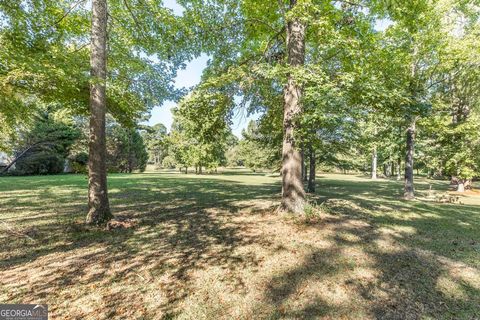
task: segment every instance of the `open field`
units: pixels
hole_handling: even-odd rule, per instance
[[[313,319],[480,319],[480,192],[460,197],[463,204],[438,203],[427,199],[429,184],[437,194],[448,190],[447,182],[419,180],[417,186],[419,201],[405,202],[400,199],[402,183],[391,180],[372,181],[353,175],[320,175],[317,179],[317,193],[311,200],[318,203],[319,216],[306,221],[289,216],[277,215],[274,210],[280,196],[280,179],[238,170],[216,175],[197,176],[172,173],[152,173],[109,176],[111,207],[117,218],[133,220],[134,227],[109,231],[83,226],[86,209],[87,181],[85,176],[76,175],[0,178],[0,303],[47,303],[53,319]]]

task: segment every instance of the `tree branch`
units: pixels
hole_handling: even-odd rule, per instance
[[[54,24],[56,26],[64,20],[81,2],[84,2],[84,0],[80,0],[76,2],[63,14],[63,16],[57,20]]]

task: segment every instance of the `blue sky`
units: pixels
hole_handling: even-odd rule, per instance
[[[189,88],[195,86],[200,82],[201,75],[207,64],[208,59],[208,55],[203,55],[198,58],[188,62],[184,70],[179,70],[174,84],[179,88]],[[156,107],[152,110],[150,119],[148,123],[152,125],[159,123],[163,124],[170,130],[173,120],[171,109],[177,104],[172,101],[167,101],[161,106]],[[236,136],[241,137],[242,130],[247,127],[249,121],[253,119],[258,119],[260,115],[256,114],[247,117],[245,110],[237,110],[233,119],[232,131]],[[173,10],[176,15],[181,15],[184,9],[176,3],[176,0],[165,0],[164,5]],[[383,31],[391,25],[391,21],[387,19],[377,21],[376,30]]]
[[[181,88],[189,88],[197,85],[200,81],[202,73],[206,66],[208,59],[208,55],[201,55],[200,57],[187,63],[185,70],[179,70],[175,82],[176,87]],[[177,104],[172,101],[167,101],[161,106],[156,107],[152,110],[149,124],[152,125],[159,123],[163,124],[170,130],[173,120],[171,109]],[[245,110],[237,110],[233,118],[232,132],[238,137],[241,137],[242,130],[247,127],[249,121],[253,119],[258,119],[259,115],[254,115],[247,117]],[[165,0],[164,2],[165,6],[171,8],[176,15],[181,15],[183,11],[183,8],[177,4],[175,0]]]
[[[207,64],[208,59],[208,55],[203,55],[189,62],[184,70],[179,70],[174,84],[179,88],[185,87],[186,89],[197,85],[200,81],[202,73]],[[161,106],[156,107],[152,110],[150,119],[148,123],[152,125],[159,123],[164,124],[169,131],[173,121],[171,110],[177,104],[172,101],[167,101]],[[242,110],[237,110],[233,118],[232,132],[238,137],[241,137],[242,130],[247,127],[249,121],[253,119],[258,119],[259,115],[252,115],[247,118],[246,111]]]

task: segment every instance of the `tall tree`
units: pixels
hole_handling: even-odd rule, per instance
[[[410,110],[406,117],[408,127],[406,131],[406,147],[405,162],[404,185],[404,197],[407,201],[415,198],[414,187],[414,154],[416,131],[416,123],[418,119],[413,110]],[[411,109],[415,109],[415,105],[419,100],[418,75],[418,51],[417,44],[413,43],[411,58],[411,72],[410,77],[409,92],[411,96],[411,104],[413,105]]]
[[[182,100],[174,111],[174,123],[169,141],[175,151],[173,153],[177,159],[178,163],[186,167],[191,166],[195,166],[201,174],[203,166],[207,169],[214,170],[226,161],[225,157],[225,153],[227,146],[227,139],[230,133],[228,125],[230,123],[228,111],[233,103],[233,99],[228,95],[221,92],[197,89]]]
[[[163,159],[166,155],[166,148],[167,128],[163,124],[159,123],[153,126],[142,126],[142,136],[148,152],[149,156],[149,162],[157,166],[161,166]]]
[[[145,171],[148,159],[147,149],[142,136],[141,136],[137,128],[126,128],[116,123],[107,125],[106,135],[107,145],[107,168],[108,172],[114,172],[131,173],[135,170],[139,170],[141,172]]]
[[[313,144],[310,144],[309,149],[309,171],[308,180],[307,191],[310,193],[315,193],[316,187],[316,181],[315,183],[316,175],[316,158],[315,151],[312,145]]]
[[[412,120],[408,128],[407,128],[405,164],[404,183],[404,197],[407,201],[415,198],[414,189],[414,148],[416,128],[416,120]]]
[[[282,208],[287,211],[298,213],[302,213],[304,208],[305,196],[302,175],[302,165],[303,159],[301,155],[300,146],[295,140],[295,134],[298,123],[298,118],[302,112],[301,100],[302,98],[302,86],[295,80],[294,76],[290,72],[284,92],[284,109],[283,130],[284,128],[282,159]],[[291,68],[302,67],[305,63],[305,37],[306,27],[299,17],[293,17],[287,24],[286,28],[287,56],[287,63]],[[293,10],[297,4],[297,0],[290,0],[290,9]]]
[[[377,168],[378,158],[377,145],[374,141],[372,153],[372,159],[371,178],[374,180],[378,179],[377,178]],[[374,139],[376,138],[377,134],[377,130],[375,127],[374,134]]]
[[[239,158],[244,166],[254,171],[265,169],[273,169],[279,172],[280,166],[280,146],[276,143],[272,146],[269,142],[273,130],[268,130],[266,135],[261,129],[264,129],[265,124],[258,121],[251,120],[248,125],[247,128],[242,131],[242,138],[236,148],[236,151]],[[281,129],[281,126],[277,127]]]
[[[109,203],[107,187],[106,158],[106,137],[105,133],[106,113],[106,88],[107,56],[107,0],[92,0],[92,7],[91,57],[91,73],[92,79],[90,93],[90,132],[89,155],[88,170],[89,168],[89,185],[88,200],[89,210],[87,216],[86,222],[90,224],[101,224],[106,222],[112,218]]]
[[[362,12],[363,5],[339,5],[335,2],[314,0],[288,0],[276,1],[242,0],[194,1],[179,0],[186,8],[186,16],[202,22],[198,30],[204,31],[199,36],[206,50],[212,57],[201,83],[228,91],[244,98],[240,105],[251,111],[264,113],[261,123],[262,129],[269,125],[264,119],[281,119],[269,123],[277,125],[273,131],[279,131],[282,148],[283,197],[281,207],[288,211],[301,212],[305,199],[305,195],[301,172],[300,140],[303,123],[304,105],[311,104],[313,109],[326,104],[334,106],[328,102],[341,100],[331,96],[340,95],[357,79],[363,82],[359,74],[365,74],[359,66],[357,59],[367,55],[359,54],[372,34],[371,20]],[[319,162],[331,157],[331,151],[323,155],[317,153]],[[309,126],[313,134],[321,137],[323,130]]]
[[[388,3],[380,1],[385,7],[389,17],[395,22],[387,31],[384,38],[385,47],[391,58],[389,62],[391,67],[381,68],[395,76],[385,81],[391,83],[393,88],[402,93],[404,101],[398,100],[397,106],[391,109],[403,120],[402,127],[406,128],[404,133],[405,143],[404,199],[410,200],[415,198],[414,181],[414,165],[416,137],[418,136],[419,122],[432,112],[432,92],[435,87],[436,75],[445,45],[444,33],[441,29],[443,6],[449,6],[441,1],[419,0],[411,2],[396,2]],[[394,74],[390,72],[396,70]]]

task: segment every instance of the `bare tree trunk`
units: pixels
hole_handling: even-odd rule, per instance
[[[406,149],[405,164],[404,187],[404,198],[407,200],[411,200],[415,198],[414,189],[414,149],[416,129],[416,116],[410,115],[411,118],[409,119],[410,123],[406,133]],[[413,43],[412,52],[411,75],[410,83],[410,87],[411,97],[413,101],[417,101],[416,97],[418,88],[416,84],[417,72],[417,62],[418,47],[416,43]]]
[[[472,188],[472,180],[470,179],[463,179],[459,178],[458,180],[457,178],[457,192],[464,192],[467,190],[473,189]]]
[[[470,190],[473,189],[473,179],[466,179],[464,185],[465,183],[465,188],[466,190]]]
[[[302,181],[306,181],[306,171],[305,158],[305,154],[304,149],[302,146],[300,153],[301,151],[301,167],[302,177]]]
[[[304,168],[303,181],[306,182],[308,181],[309,177],[309,166],[307,166],[305,157],[304,159]]]
[[[372,180],[376,180],[377,178],[377,165],[378,161],[377,146],[375,142],[374,144],[372,154],[371,178]],[[377,129],[375,126],[374,133],[374,139],[376,139],[377,133]]]
[[[310,146],[309,155],[309,176],[307,189],[309,193],[315,193],[316,185],[315,186],[316,170],[316,159],[315,152],[312,146]]]
[[[400,181],[401,179],[401,157],[399,156],[397,160],[397,180]]]
[[[459,181],[458,177],[454,176],[451,176],[450,183],[453,187],[453,185],[458,185],[458,179]]]
[[[378,179],[377,178],[377,162],[378,158],[377,153],[377,148],[378,147],[374,146],[372,154],[372,165],[371,178],[374,180]]]
[[[410,200],[415,198],[414,191],[414,147],[416,124],[414,119],[410,126],[407,130],[406,149],[405,167],[404,186],[404,199]]]
[[[90,129],[89,160],[88,164],[89,172],[89,210],[86,220],[87,224],[101,224],[105,223],[111,219],[112,215],[110,211],[107,188],[106,161],[106,143],[105,130],[106,98],[106,52],[107,30],[107,0],[92,0],[91,63],[91,71],[92,81],[90,93]]]
[[[301,155],[295,142],[294,133],[297,128],[296,118],[302,113],[301,99],[302,93],[302,87],[294,81],[293,74],[289,74],[287,83],[284,93],[284,109],[283,130],[284,128],[282,159],[283,163],[282,170],[282,209],[289,212],[299,213],[303,213],[305,202],[305,193],[302,178],[301,165]],[[299,19],[295,19],[287,23],[287,43],[288,63],[291,68],[300,67],[304,65],[305,61],[305,26]],[[290,0],[290,5],[292,9],[296,4],[297,0]]]

